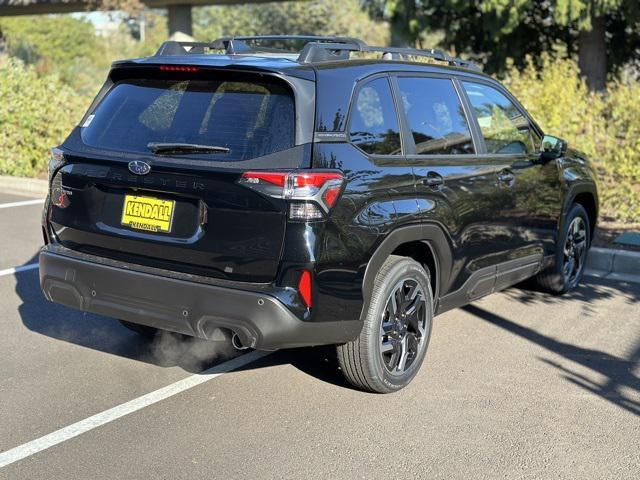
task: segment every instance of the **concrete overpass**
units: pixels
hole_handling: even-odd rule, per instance
[[[0,16],[32,15],[61,13],[84,12],[97,10],[96,5],[100,1],[74,0],[0,0]],[[262,3],[275,0],[142,0],[145,5],[150,8],[168,8],[168,23],[169,35],[179,31],[191,35],[192,31],[191,8],[195,6],[244,4],[249,3]]]

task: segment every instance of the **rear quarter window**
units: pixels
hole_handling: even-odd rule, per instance
[[[400,130],[397,115],[391,94],[389,82],[385,76],[371,81],[360,88],[352,106],[349,134],[351,142],[368,154],[385,155],[401,155]]]
[[[295,106],[292,92],[284,86],[276,83],[215,80],[130,79],[117,82],[93,113],[93,118],[81,133],[83,142],[92,147],[133,152],[149,153],[148,143],[184,143],[221,146],[229,149],[228,153],[215,153],[197,154],[197,158],[210,157],[218,161],[240,161],[259,157],[291,148],[295,145]]]

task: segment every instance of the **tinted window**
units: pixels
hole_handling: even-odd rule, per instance
[[[82,129],[82,138],[85,143],[94,147],[148,153],[147,143],[152,142],[176,142],[223,146],[230,149],[229,153],[199,154],[198,158],[209,157],[218,161],[236,161],[258,157],[293,147],[295,142],[295,116],[293,99],[289,92],[279,85],[264,83],[188,80],[150,80],[134,79],[117,83],[94,112],[94,117],[88,126]]]
[[[403,104],[416,147],[416,154],[473,154],[474,150],[470,130],[465,117],[463,109],[451,80],[434,78],[416,78],[398,77],[398,83]]]
[[[488,153],[509,154],[522,154],[537,151],[537,138],[530,125],[528,120],[515,106],[508,98],[494,88],[479,84],[462,82],[475,112],[484,138]]]
[[[352,142],[369,154],[401,154],[401,149],[398,122],[396,113],[391,95],[389,83],[387,78],[378,78],[368,83],[360,89],[352,109],[352,116],[350,126],[350,137]]]

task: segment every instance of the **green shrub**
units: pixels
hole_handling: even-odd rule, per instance
[[[25,66],[22,61],[12,58],[4,59],[0,58],[0,124],[0,174],[22,176],[36,176],[45,174],[49,149],[61,143],[81,118],[90,102],[89,98],[79,96],[55,75],[38,75],[33,67]]]
[[[27,65],[33,65],[39,75],[57,74],[62,82],[70,86],[81,95],[94,96],[104,81],[112,61],[121,59],[152,55],[166,37],[166,19],[147,11],[146,41],[142,43],[134,40],[124,25],[104,36],[98,36],[89,20],[68,15],[42,16],[44,15],[0,18],[0,51],[4,48],[9,55],[20,59]]]
[[[607,213],[615,219],[636,223],[640,221],[640,83],[628,85],[613,83],[610,87],[605,115],[607,122],[607,134],[600,149],[601,166],[604,172],[604,184],[601,190]]]
[[[37,16],[11,17],[0,19],[0,37],[5,44],[9,55],[18,58],[28,65],[33,65],[37,72],[41,74],[56,73],[63,82],[70,85],[83,94],[87,94],[96,87],[95,76],[100,73],[97,68],[104,59],[100,38],[96,36],[93,26],[87,21],[67,15],[51,16]]]
[[[610,82],[606,95],[589,92],[578,72],[578,68],[574,61],[566,59],[554,59],[545,54],[542,59],[542,69],[535,68],[531,60],[522,72],[511,67],[504,82],[538,122],[545,132],[566,139],[570,145],[586,153],[596,166],[599,174],[599,189],[602,218],[626,222],[638,222],[640,218],[640,84],[625,85],[619,82]]]

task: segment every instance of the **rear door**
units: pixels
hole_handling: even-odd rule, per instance
[[[193,70],[179,71],[160,71],[151,77],[139,74],[117,80],[96,108],[62,145],[66,165],[59,170],[52,183],[53,189],[63,194],[65,200],[51,209],[51,223],[59,241],[69,248],[135,263],[241,281],[269,282],[276,274],[286,227],[286,205],[284,200],[263,195],[237,182],[247,169],[289,169],[309,166],[311,145],[302,142],[297,130],[295,94],[291,86],[280,79],[266,75]],[[203,151],[193,150],[193,145],[217,148]],[[309,106],[297,105],[303,110]]]
[[[468,119],[468,112],[454,80],[450,77],[437,75],[419,76],[408,74],[396,76],[397,88],[407,128],[408,158],[413,166],[423,222],[442,223],[451,236],[454,257],[451,285],[443,286],[443,293],[459,291],[462,297],[451,301],[461,303],[493,292],[496,265],[509,259],[511,244],[511,232],[504,220],[506,211],[513,203],[511,190],[498,186],[498,174],[505,166],[501,159],[487,157],[481,154],[481,145],[475,144],[471,132],[472,124]],[[446,299],[441,306],[449,309]]]
[[[484,143],[487,156],[490,160],[506,164],[498,174],[498,181],[501,189],[511,191],[509,208],[503,209],[503,221],[511,232],[511,262],[498,272],[497,289],[503,288],[530,276],[534,271],[545,250],[552,251],[556,227],[561,205],[561,191],[557,166],[553,163],[541,164],[539,155],[541,137],[524,112],[507,94],[495,85],[474,81],[462,81],[462,85],[474,112]]]
[[[377,201],[377,208],[384,208],[385,203],[393,208],[393,227],[397,228],[413,224],[419,224],[420,220],[416,214],[418,210],[416,202],[415,181],[411,165],[403,154],[403,144],[400,132],[400,124],[395,100],[392,93],[390,79],[387,74],[365,79],[358,87],[350,113],[349,130],[349,141],[367,155],[367,162],[373,164],[374,168],[370,165],[361,164],[361,175],[366,176],[370,194],[377,190],[382,191],[391,203]]]

